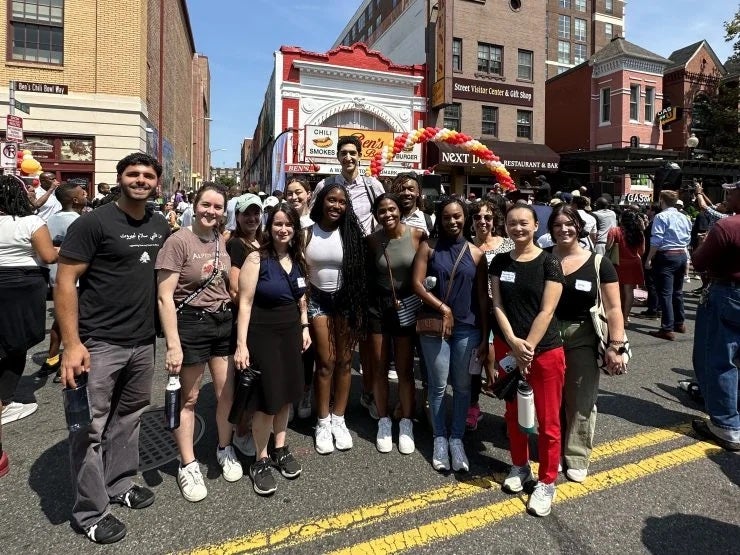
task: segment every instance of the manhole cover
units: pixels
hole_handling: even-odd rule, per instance
[[[164,409],[156,409],[142,413],[139,446],[139,472],[144,472],[161,466],[166,463],[176,459],[179,455],[178,449],[172,433],[164,428]],[[203,435],[204,425],[202,417],[195,413],[194,444],[198,442]]]

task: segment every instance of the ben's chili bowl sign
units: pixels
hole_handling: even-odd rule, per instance
[[[361,160],[372,160],[377,152],[385,146],[393,149],[394,139],[402,134],[389,131],[380,131],[345,128],[339,128],[312,126],[306,126],[305,156],[315,159],[336,159],[337,154],[336,145],[340,136],[354,136],[361,142]],[[415,144],[407,150],[403,150],[396,155],[390,165],[401,165],[405,167],[419,168],[422,160],[422,149],[420,144]]]

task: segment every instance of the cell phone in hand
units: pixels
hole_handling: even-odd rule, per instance
[[[515,370],[517,367],[517,363],[515,357],[509,354],[498,362],[499,366],[502,370],[508,374]]]

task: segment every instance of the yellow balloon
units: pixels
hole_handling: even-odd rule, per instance
[[[22,162],[21,166],[21,170],[25,173],[30,175],[39,172],[41,167],[40,163],[34,159],[27,159]]]

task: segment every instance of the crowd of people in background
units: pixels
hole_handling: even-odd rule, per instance
[[[418,407],[426,412],[433,434],[432,469],[468,472],[465,432],[476,429],[481,419],[480,394],[493,392],[513,369],[533,390],[537,424],[539,471],[533,474],[527,432],[519,426],[517,396],[506,395],[505,417],[512,467],[501,487],[508,493],[531,491],[526,509],[535,516],[549,515],[560,470],[574,482],[586,481],[594,438],[601,373],[618,376],[627,372],[630,318],[661,320],[650,335],[668,342],[687,332],[683,292],[691,253],[702,280],[693,359],[697,377],[684,387],[704,403],[710,419],[693,421],[696,432],[730,450],[740,450],[740,420],[737,409],[737,348],[740,331],[740,182],[725,185],[727,199],[714,206],[699,185],[691,193],[700,214],[692,222],[677,191],[663,191],[651,206],[615,205],[608,194],[591,199],[586,188],[554,193],[543,175],[536,180],[531,200],[493,190],[480,199],[446,194],[425,206],[420,174],[403,172],[386,185],[360,172],[361,144],[355,137],[341,137],[336,147],[341,173],[322,180],[314,189],[301,177],[287,178],[284,190],[268,195],[210,183],[156,202],[162,166],[147,154],[131,154],[118,162],[116,186],[100,184],[90,204],[83,186],[57,182],[52,174],[43,174],[39,188],[31,191],[15,176],[0,176],[0,395],[3,425],[30,416],[38,406],[12,400],[30,348],[44,339],[47,294],[52,290],[55,310],[48,355],[36,377],[52,375],[68,389],[86,383],[93,418],[89,427],[69,433],[69,449],[75,496],[71,526],[96,543],[113,543],[126,535],[126,526],[109,511],[112,503],[140,510],[154,503],[154,492],[135,483],[140,416],[151,400],[156,328],[159,323],[166,347],[164,372],[180,378],[182,403],[175,438],[180,456],[176,482],[185,500],[198,503],[209,494],[193,446],[195,408],[206,365],[215,388],[216,458],[226,482],[237,482],[247,473],[257,495],[271,495],[279,488],[273,470],[292,480],[302,475],[302,464],[289,448],[289,420],[316,416],[315,451],[322,455],[353,448],[352,423],[345,419],[351,392],[353,357],[358,349],[362,379],[361,403],[377,421],[376,449],[382,454],[397,449],[406,456],[415,452],[414,425]],[[236,381],[251,368],[260,373],[252,403],[230,422]],[[602,344],[590,312],[601,305],[609,333]],[[389,374],[398,375],[398,405],[390,405]],[[9,459],[0,441],[0,477],[9,472]],[[636,291],[644,292],[646,310],[634,313]],[[237,453],[255,458],[246,471]],[[445,409],[448,383],[452,392],[450,416]],[[423,386],[417,401],[417,375]]]

